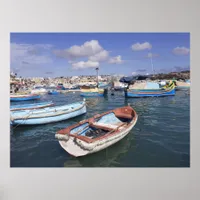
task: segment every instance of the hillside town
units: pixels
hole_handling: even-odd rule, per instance
[[[46,78],[40,77],[34,77],[28,78],[18,77],[16,73],[11,72],[10,75],[10,85],[11,93],[15,93],[17,87],[17,92],[19,89],[24,90],[29,90],[34,88],[35,87],[58,87],[56,86],[61,85],[65,88],[72,88],[70,89],[76,88],[76,89],[84,85],[95,85],[97,82],[97,76],[79,76],[61,77],[49,78],[51,77]],[[190,71],[183,71],[181,72],[173,72],[165,74],[159,74],[149,75],[149,79],[154,81],[157,80],[170,79],[181,80],[185,80],[190,79]],[[114,85],[118,86],[120,85],[119,80],[124,76],[122,75],[100,75],[102,76],[98,76],[98,81],[104,83],[111,83],[114,87]]]

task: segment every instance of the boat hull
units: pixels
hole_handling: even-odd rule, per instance
[[[43,103],[27,104],[20,105],[16,105],[10,106],[10,111],[25,110],[29,110],[43,108],[49,107],[54,105],[54,103],[52,102],[43,102]]]
[[[175,89],[173,89],[169,91],[150,92],[139,92],[136,90],[131,90],[125,91],[125,96],[128,97],[154,97],[169,96],[174,96],[175,94]]]
[[[55,91],[49,91],[48,94],[51,95],[56,95],[60,93],[56,91]]]
[[[100,97],[104,96],[104,93],[92,92],[82,92],[79,94],[83,97]]]
[[[107,140],[105,139],[101,141],[100,140],[101,145],[96,145],[92,150],[88,150],[84,149],[80,146],[77,144],[78,145],[74,145],[74,138],[71,138],[67,141],[59,140],[59,145],[60,143],[61,147],[71,155],[75,157],[80,157],[85,156],[89,154],[95,153],[107,148],[108,147],[113,145],[121,140],[126,136],[127,136],[136,123],[137,122],[137,118],[131,125],[130,127],[126,129],[121,131],[120,133],[115,136],[111,137],[108,139]],[[78,140],[77,142],[79,142]]]
[[[87,112],[85,103],[84,103],[78,107],[76,107],[67,112],[59,114],[56,110],[54,115],[48,115],[50,116],[43,114],[43,115],[39,113],[37,118],[37,112],[34,117],[30,115],[31,116],[18,118],[13,119],[11,114],[11,124],[14,125],[37,125],[51,123],[57,122],[69,119],[86,113]]]
[[[32,100],[36,100],[40,99],[40,95],[34,95],[30,96],[26,96],[22,97],[24,96],[18,97],[10,97],[10,101],[25,101]]]
[[[95,88],[90,88],[88,89],[81,89],[80,95],[83,97],[101,97],[107,94],[108,90],[109,89]]]

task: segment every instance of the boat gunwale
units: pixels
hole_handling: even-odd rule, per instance
[[[127,92],[138,94],[165,94],[165,93],[173,91],[175,89],[175,85],[172,81],[172,83],[170,83],[167,87],[165,86],[161,88],[155,89],[136,89],[138,88],[134,89],[127,89]]]
[[[41,96],[37,94],[26,94],[24,95],[10,95],[10,98],[25,98],[34,97],[39,96],[37,97]]]
[[[32,110],[44,108],[49,107],[53,107],[55,104],[52,102],[45,105],[41,106],[38,106],[40,105],[33,107],[31,107],[27,108],[29,107],[23,108],[11,108],[10,111],[14,111],[27,110]]]
[[[43,119],[41,118],[56,117],[62,115],[68,114],[74,112],[83,108],[87,105],[86,104],[84,101],[83,103],[81,102],[79,103],[83,105],[80,105],[79,107],[71,109],[71,111],[69,108],[68,112],[63,112],[61,111],[56,114],[52,113],[54,114],[46,115],[42,113],[40,115],[39,113],[38,116],[32,116],[31,118],[31,113],[29,118],[29,115],[21,118],[19,117],[20,118],[15,117],[17,118],[10,117],[12,118],[12,121],[17,120],[22,120],[27,119],[25,120],[34,119],[39,119],[37,118]],[[52,110],[51,112],[53,112]],[[36,115],[38,114],[36,114],[34,114]]]
[[[167,89],[153,92],[144,92],[140,91],[142,92],[136,90],[136,91],[133,89],[128,89],[127,92],[141,95],[143,94],[147,95],[145,94],[150,94],[155,95],[153,94],[157,95],[155,94],[160,94],[160,95],[168,93],[173,91],[174,90],[175,90],[174,86],[172,89],[171,87],[168,91]]]

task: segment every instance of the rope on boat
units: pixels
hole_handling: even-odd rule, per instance
[[[86,102],[84,98],[84,101],[87,107],[90,108],[94,108],[94,106],[96,106],[98,102],[92,101],[96,104],[91,104],[91,105],[87,102]]]
[[[55,134],[55,138],[59,140],[61,140],[68,141],[69,139],[69,135],[67,134],[63,135],[59,134]]]
[[[27,119],[32,113],[32,111],[30,111],[30,114],[26,117],[23,119],[22,119],[24,123],[25,119],[26,121]],[[18,127],[18,126],[22,124],[23,123],[20,123],[13,127],[13,130]],[[13,116],[9,117],[11,118],[11,122],[15,120],[11,117]]]
[[[87,102],[85,103],[87,107],[92,108],[96,105],[90,106]]]

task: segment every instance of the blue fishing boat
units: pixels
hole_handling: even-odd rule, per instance
[[[14,125],[32,125],[45,124],[50,123],[57,122],[69,119],[83,114],[86,113],[86,106],[85,101],[81,101],[83,102],[78,102],[66,105],[61,106],[57,106],[49,107],[41,109],[31,110],[11,111],[10,116],[11,114],[11,124]]]
[[[57,91],[49,91],[48,94],[52,95],[56,95],[60,93]]]
[[[146,82],[146,87],[143,89],[138,89],[134,88],[133,90],[139,92],[160,92],[158,91],[162,92],[166,90],[164,89],[175,87],[175,86],[174,82],[171,81],[170,83],[162,87],[157,83],[155,82],[151,83],[153,82]]]
[[[32,104],[19,104],[10,106],[10,111],[25,110],[29,110],[43,108],[52,106],[55,104],[51,101],[49,102],[34,103]]]
[[[175,95],[175,89],[174,87],[170,89],[165,89],[158,91],[140,91],[132,89],[133,90],[127,89],[125,92],[125,96],[128,97],[156,97],[167,96],[171,96]]]
[[[40,99],[40,95],[30,94],[26,95],[11,95],[10,97],[10,101],[20,101],[35,100]]]
[[[159,83],[146,81],[140,84],[143,84],[143,88],[138,88],[135,86],[136,88],[130,88],[130,85],[135,85],[136,81],[143,81],[150,77],[147,76],[133,76],[129,77],[124,77],[120,79],[120,82],[127,83],[128,83],[128,87],[127,88],[125,91],[125,96],[128,97],[153,97],[168,96],[175,95],[175,85],[173,81],[170,81],[169,84],[166,85],[162,87],[158,84]]]

